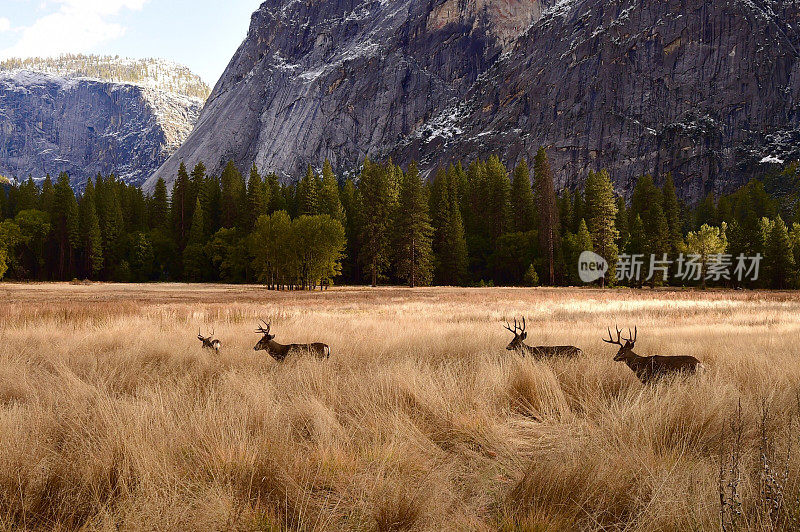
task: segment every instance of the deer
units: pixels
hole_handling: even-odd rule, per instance
[[[636,354],[633,350],[638,337],[638,327],[634,328],[633,334],[628,329],[628,338],[622,338],[622,331],[615,326],[617,333],[617,340],[613,339],[610,327],[608,329],[609,339],[602,339],[606,343],[619,346],[619,350],[613,360],[617,362],[625,362],[643,384],[649,384],[669,375],[694,374],[705,371],[705,367],[699,360],[691,356],[655,356],[643,357]]]
[[[275,342],[276,335],[271,334],[271,323],[268,323],[262,319],[263,325],[260,325],[256,332],[264,336],[255,346],[253,351],[267,351],[277,362],[283,362],[290,354],[310,354],[319,359],[329,359],[331,354],[330,346],[322,343],[298,344],[291,344],[285,345]]]
[[[203,337],[199,328],[197,337],[202,343],[202,348],[212,350],[217,354],[219,354],[222,344],[218,339],[214,339],[215,332],[212,329],[212,335],[208,337]]]
[[[526,320],[523,316],[521,328],[515,318],[513,330],[508,322],[504,327],[516,336],[506,348],[509,351],[517,351],[523,358],[528,355],[537,360],[552,358],[571,358],[581,356],[584,351],[574,346],[540,346],[534,347],[523,343],[527,339],[526,324]]]

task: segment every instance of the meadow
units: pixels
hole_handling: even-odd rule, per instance
[[[788,292],[658,291],[559,289],[396,289],[338,288],[323,292],[269,292],[254,286],[0,284],[0,530],[488,530],[783,530],[797,527],[800,508],[800,431],[797,424],[800,381],[800,297]],[[600,341],[613,324],[638,328],[637,354],[694,355],[708,368],[703,375],[643,386],[625,365],[611,361],[617,349]],[[334,352],[327,362],[299,356],[280,364],[253,348],[260,336],[254,333],[260,318],[270,321],[278,342],[326,341]],[[585,350],[583,359],[540,362],[504,350],[512,338],[502,323],[526,315],[530,345],[573,344]],[[215,332],[223,346],[220,355],[201,349],[196,330]]]

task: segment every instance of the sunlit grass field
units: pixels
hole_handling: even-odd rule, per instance
[[[0,530],[633,530],[720,530],[722,494],[727,506],[726,529],[777,530],[797,522],[800,432],[796,418],[800,385],[800,299],[796,293],[531,289],[335,289],[325,292],[267,292],[257,287],[165,285],[0,285]],[[644,387],[625,365],[611,361],[616,350],[600,340],[613,325],[638,327],[637,354],[692,355],[704,362],[706,374]],[[539,363],[504,350],[512,338],[502,323],[526,315],[530,345],[573,344],[585,350],[584,358]],[[281,364],[252,348],[260,338],[254,331],[260,318],[270,321],[279,343],[323,341],[333,348],[330,361],[294,357]],[[198,327],[223,341],[220,355],[200,349]]]

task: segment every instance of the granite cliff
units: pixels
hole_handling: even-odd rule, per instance
[[[669,0],[664,2],[584,0],[536,1],[498,0],[323,0],[316,2],[268,0],[253,15],[249,33],[213,91],[191,136],[145,185],[150,189],[159,176],[171,182],[181,160],[190,165],[202,160],[214,173],[230,158],[244,169],[254,163],[261,169],[297,178],[307,163],[318,165],[327,156],[340,173],[355,170],[364,156],[391,157],[403,164],[417,159],[425,172],[442,163],[497,152],[509,165],[532,155],[540,145],[548,146],[559,186],[578,186],[590,169],[609,168],[621,193],[629,193],[638,175],[673,173],[682,197],[693,202],[712,190],[720,192],[740,184],[767,162],[800,156],[799,93],[800,5],[790,0]]]
[[[39,179],[48,173],[55,175],[64,171],[69,173],[73,186],[80,188],[89,176],[113,172],[129,183],[140,185],[179,147],[189,134],[199,115],[203,100],[195,95],[181,94],[173,77],[169,87],[163,87],[154,79],[145,77],[137,81],[111,81],[86,77],[80,72],[59,70],[50,63],[38,62],[0,70],[0,174],[24,180],[29,176]],[[168,63],[157,62],[161,73],[171,69]],[[193,85],[193,94],[199,89]]]

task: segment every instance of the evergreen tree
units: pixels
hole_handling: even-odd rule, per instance
[[[363,203],[358,189],[350,178],[343,185],[341,196],[345,219],[346,249],[342,270],[346,282],[356,283],[362,280],[359,267],[360,247],[363,219]]]
[[[797,275],[792,246],[787,227],[779,216],[772,223],[766,240],[764,260],[764,273],[771,287],[777,289],[795,287]]]
[[[483,205],[479,212],[488,218],[489,228],[489,237],[494,240],[510,230],[511,209],[510,204],[510,194],[511,184],[509,180],[507,170],[496,155],[492,155],[486,163],[486,193],[481,201]]]
[[[683,245],[682,238],[682,227],[680,207],[677,196],[672,175],[668,173],[662,190],[663,202],[663,209],[667,225],[667,239],[670,256],[674,258],[680,251]]]
[[[29,179],[20,185],[18,189],[16,208],[14,216],[21,211],[38,209],[39,204],[39,191],[32,178],[30,176]]]
[[[695,212],[695,216],[694,227],[698,228],[704,225],[713,226],[718,225],[718,221],[716,205],[716,201],[713,192],[709,192],[708,194],[697,208]]]
[[[396,245],[395,252],[398,274],[411,288],[429,285],[432,279],[433,260],[432,255],[432,228],[428,211],[428,199],[416,163],[412,162],[401,184],[395,222],[395,239]]]
[[[185,164],[181,162],[179,168],[177,178],[173,186],[171,208],[172,206],[172,212],[173,234],[176,242],[181,250],[185,246],[189,231],[191,210],[192,206],[189,202],[191,201],[190,181]]]
[[[430,208],[433,215],[434,238],[433,245],[435,256],[436,282],[445,285],[459,285],[463,283],[466,276],[467,262],[467,249],[458,193],[459,185],[456,173],[438,170],[431,188]]]
[[[363,204],[363,218],[360,242],[361,261],[370,277],[371,286],[377,286],[378,281],[389,264],[389,235],[390,219],[393,209],[391,177],[386,167],[372,163],[367,157],[364,162],[359,183],[359,189]]]
[[[79,220],[78,205],[69,181],[69,176],[65,173],[61,173],[55,186],[55,190],[53,210],[51,217],[54,229],[54,234],[57,248],[58,278],[63,280],[72,274],[73,267],[74,251],[80,244]]]
[[[606,277],[601,278],[601,286],[605,286],[607,276],[609,280],[614,280],[616,273],[616,265],[618,258],[618,249],[617,245],[618,233],[616,226],[617,207],[612,183],[608,171],[602,170],[598,173],[590,172],[585,184],[585,209],[587,225],[592,237],[594,252],[603,257],[609,263],[609,271]]]
[[[664,254],[668,254],[671,250],[669,228],[663,207],[663,197],[661,192],[655,185],[651,176],[645,175],[638,180],[634,190],[632,201],[632,214],[641,217],[645,235],[645,248],[643,252],[647,265],[652,256],[657,260],[661,260]],[[651,287],[658,282],[662,282],[661,273],[657,273],[651,280]]]
[[[532,186],[528,166],[526,160],[522,159],[515,169],[513,175],[510,198],[512,215],[512,230],[516,232],[525,232],[533,230],[535,226],[535,205]]]
[[[258,218],[268,213],[269,203],[269,191],[266,184],[262,179],[254,162],[251,170],[247,185],[248,219],[248,225],[247,230],[252,231]]]
[[[557,260],[560,248],[560,227],[556,202],[555,188],[552,171],[547,157],[546,150],[542,147],[538,151],[534,161],[534,173],[535,187],[539,210],[539,243],[541,256],[544,261],[546,279],[549,284],[554,285],[556,281]]]
[[[339,192],[338,180],[333,172],[330,161],[326,159],[323,164],[322,179],[318,197],[318,201],[320,213],[330,216],[333,219],[345,225],[344,211],[342,205]]]
[[[44,212],[50,213],[52,210],[55,193],[53,182],[51,177],[48,173],[42,185],[38,209]],[[0,208],[0,213],[3,211]]]
[[[228,228],[243,227],[247,224],[246,201],[246,188],[243,176],[233,162],[229,160],[220,178],[221,198],[221,227]]]
[[[320,213],[319,202],[318,179],[310,165],[308,165],[306,173],[297,186],[297,195],[298,215],[305,215],[312,216]]]
[[[83,250],[84,266],[84,271],[87,277],[94,277],[103,269],[103,245],[100,224],[96,209],[95,189],[90,178],[86,184],[84,193],[79,204],[79,214],[80,236],[81,245]]]
[[[152,197],[150,201],[150,227],[154,229],[166,229],[168,224],[170,209],[166,184],[163,178],[159,177],[156,183]]]
[[[207,178],[206,174],[207,170],[203,162],[198,162],[193,169],[190,175],[190,180],[189,195],[188,199],[192,208],[193,209],[197,199],[202,193]],[[193,216],[193,211],[192,209],[191,216]]]
[[[271,214],[280,211],[287,211],[288,207],[285,202],[280,183],[276,174],[273,172],[268,174],[265,180],[267,189],[268,189],[269,203],[268,212]]]
[[[618,249],[626,249],[629,241],[631,231],[630,226],[631,222],[626,204],[624,198],[620,197],[616,198],[617,210],[617,215],[615,221],[615,226],[618,232],[618,236],[617,243]]]

